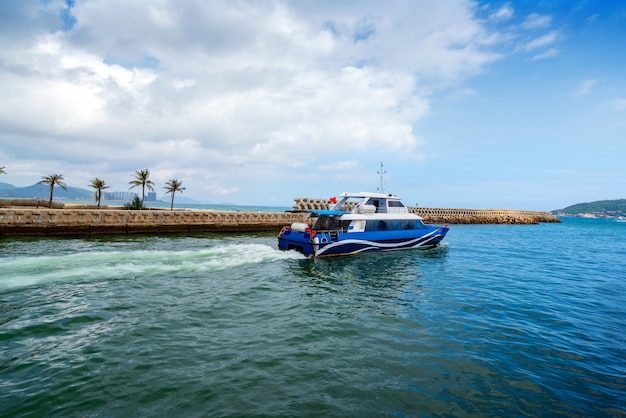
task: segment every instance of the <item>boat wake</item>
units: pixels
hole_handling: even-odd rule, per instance
[[[305,259],[300,253],[281,251],[268,245],[251,243],[253,244],[225,244],[201,249],[168,251],[158,250],[101,251],[97,250],[51,256],[46,255],[9,257],[2,260],[2,270],[0,274],[0,290],[31,286],[53,282],[75,282],[143,277],[164,274],[173,276],[240,268],[248,265],[257,266],[261,264],[292,259]]]

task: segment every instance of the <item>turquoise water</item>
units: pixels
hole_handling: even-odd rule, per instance
[[[1,417],[199,416],[509,416],[626,417],[626,224],[599,220],[565,219],[563,223],[532,226],[500,225],[452,225],[444,245],[432,250],[405,251],[313,260],[277,249],[276,234],[145,237],[116,237],[92,239],[1,239],[0,244],[0,411]]]

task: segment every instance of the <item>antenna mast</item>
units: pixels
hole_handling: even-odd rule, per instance
[[[377,172],[378,175],[379,173],[380,179],[380,184],[378,190],[382,193],[384,193],[384,179],[383,177],[385,173],[386,175],[386,171],[383,171],[383,164],[381,161],[380,166],[380,171]]]

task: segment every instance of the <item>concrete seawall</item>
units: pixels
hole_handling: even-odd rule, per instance
[[[96,209],[90,207],[78,208],[49,209],[30,206],[12,207],[0,207],[0,237],[21,235],[38,236],[77,236],[150,234],[216,232],[246,232],[279,231],[281,227],[296,222],[307,222],[307,213],[291,212],[247,212],[200,210],[152,210],[134,211],[108,208]],[[560,222],[555,216],[545,212],[506,210],[485,210],[429,208],[411,207],[410,211],[424,218],[426,223],[470,224],[504,223],[511,224],[536,224],[540,222]],[[298,198],[293,210],[324,209],[328,207],[329,200]]]
[[[182,211],[156,210],[131,211],[127,210],[59,209],[0,208],[0,237],[20,235],[43,236],[75,236],[153,234],[211,232],[246,232],[279,231],[282,226],[297,222],[304,222],[307,214],[297,213],[209,211],[194,210]]]

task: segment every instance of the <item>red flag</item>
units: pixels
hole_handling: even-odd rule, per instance
[[[336,197],[332,197],[329,199],[331,203],[337,203],[337,201]]]

